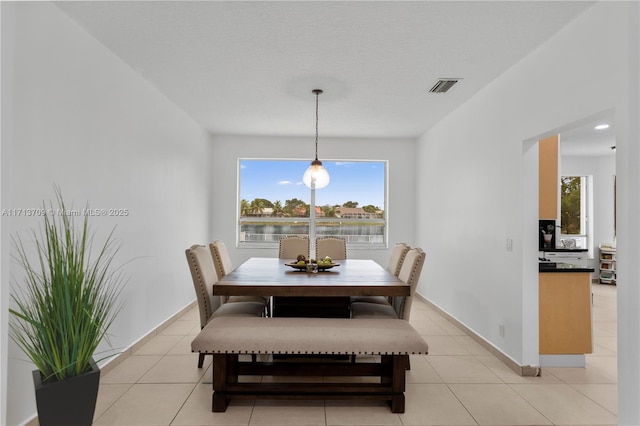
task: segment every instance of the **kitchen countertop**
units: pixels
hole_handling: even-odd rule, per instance
[[[545,273],[546,272],[555,272],[572,273],[583,272],[590,273],[595,271],[594,268],[589,268],[577,265],[559,262],[539,262],[539,272]]]

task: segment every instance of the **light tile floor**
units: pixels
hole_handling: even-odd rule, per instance
[[[430,344],[430,355],[411,356],[411,370],[407,372],[406,413],[393,415],[385,403],[350,401],[233,401],[225,413],[211,413],[211,357],[207,357],[205,368],[197,369],[197,355],[190,353],[190,342],[200,329],[197,308],[191,310],[164,330],[131,356],[102,377],[94,425],[242,425],[247,426],[270,425],[577,425],[616,425],[617,374],[616,363],[616,287],[593,284],[594,353],[587,356],[587,368],[545,368],[541,377],[520,377],[480,345],[420,300],[415,301],[411,322]]]

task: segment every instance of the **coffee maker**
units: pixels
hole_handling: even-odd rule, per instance
[[[539,220],[539,251],[543,251],[556,248],[556,220]]]

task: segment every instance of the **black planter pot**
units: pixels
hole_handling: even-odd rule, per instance
[[[47,383],[42,384],[42,377],[39,370],[34,370],[33,375],[39,423],[42,426],[87,426],[92,424],[97,398],[100,375],[100,370],[93,360],[91,360],[91,370],[81,375],[62,381]]]

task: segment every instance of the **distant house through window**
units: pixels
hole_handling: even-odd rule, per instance
[[[302,183],[302,176],[309,164],[309,160],[238,159],[238,222],[237,226],[239,247],[277,247],[280,238],[291,235],[309,235],[311,190]],[[386,201],[387,161],[322,161],[331,178],[330,185],[317,191],[315,196],[316,236],[338,235],[345,238],[350,247],[386,247],[387,223]]]

